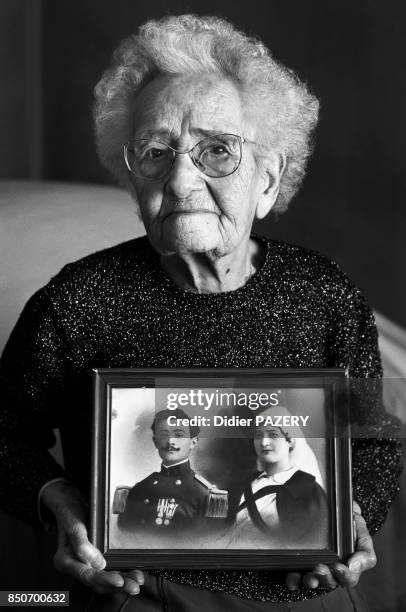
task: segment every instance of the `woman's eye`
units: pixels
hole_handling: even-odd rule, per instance
[[[155,160],[159,159],[164,155],[164,151],[161,149],[155,148],[151,148],[144,152],[143,157],[144,159],[152,161]]]
[[[228,149],[223,145],[216,145],[212,147],[212,153],[219,156],[222,155],[228,155],[229,153]]]

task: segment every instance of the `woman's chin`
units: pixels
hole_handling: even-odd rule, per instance
[[[165,220],[162,235],[161,247],[159,250],[169,253],[187,254],[188,253],[203,253],[216,250],[222,246],[222,236],[219,230],[218,223],[218,216],[213,214],[187,215],[187,219],[175,216]]]

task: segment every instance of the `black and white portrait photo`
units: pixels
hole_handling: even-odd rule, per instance
[[[202,381],[199,389],[176,389],[150,372],[107,370],[98,375],[94,465],[95,469],[94,493],[96,513],[95,525],[107,525],[105,533],[96,532],[96,538],[103,542],[109,556],[125,551],[178,551],[255,552],[262,549],[270,554],[282,551],[327,551],[334,549],[335,531],[346,529],[345,524],[336,523],[335,507],[350,494],[350,481],[344,481],[351,457],[335,455],[333,442],[340,433],[328,424],[335,410],[331,395],[320,385],[310,384],[274,390],[260,384],[256,390],[219,378],[217,385],[225,384],[227,388],[208,388]],[[332,476],[335,470],[342,470],[343,485],[339,488]],[[139,385],[139,377],[160,382],[159,386]],[[105,380],[111,387],[100,395]],[[115,384],[115,377],[122,377],[123,386]],[[105,473],[99,468],[106,464]]]
[[[230,532],[230,540],[227,546],[232,548],[259,547],[278,549],[295,548],[326,548],[328,543],[328,526],[329,522],[328,503],[317,459],[299,427],[278,427],[266,423],[266,417],[274,415],[276,409],[268,409],[265,413],[261,413],[265,420],[253,429],[253,444],[257,460],[257,470],[246,483],[240,485],[240,490],[234,496],[234,502],[231,513],[234,520]],[[278,415],[289,415],[289,411],[280,405],[277,411]]]
[[[210,547],[210,539],[218,528],[228,516],[228,491],[219,489],[194,470],[194,451],[199,442],[200,427],[190,426],[185,422],[191,417],[182,409],[154,411],[154,389],[119,389],[113,393],[115,416],[112,427],[111,463],[112,467],[110,486],[113,493],[112,514],[117,514],[117,521],[110,517],[111,548],[162,548],[166,547],[187,548],[199,546]],[[137,479],[133,486],[116,485],[119,478],[128,482]],[[123,432],[130,432],[130,439],[123,437]],[[171,424],[175,419],[183,422]]]
[[[399,0],[250,0],[153,0],[0,0],[0,332],[0,606],[40,605],[69,607],[71,612],[325,612],[403,612],[406,608],[406,501],[403,465],[406,412],[405,156],[406,90],[404,83],[406,5]]]

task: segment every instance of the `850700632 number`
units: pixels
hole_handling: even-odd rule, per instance
[[[10,607],[33,606],[69,606],[69,591],[0,591],[0,607]]]

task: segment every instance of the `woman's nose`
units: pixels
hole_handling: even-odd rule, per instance
[[[194,165],[188,154],[177,154],[173,165],[166,181],[165,188],[167,195],[180,199],[186,199],[195,189],[199,187],[202,181],[202,174]]]

